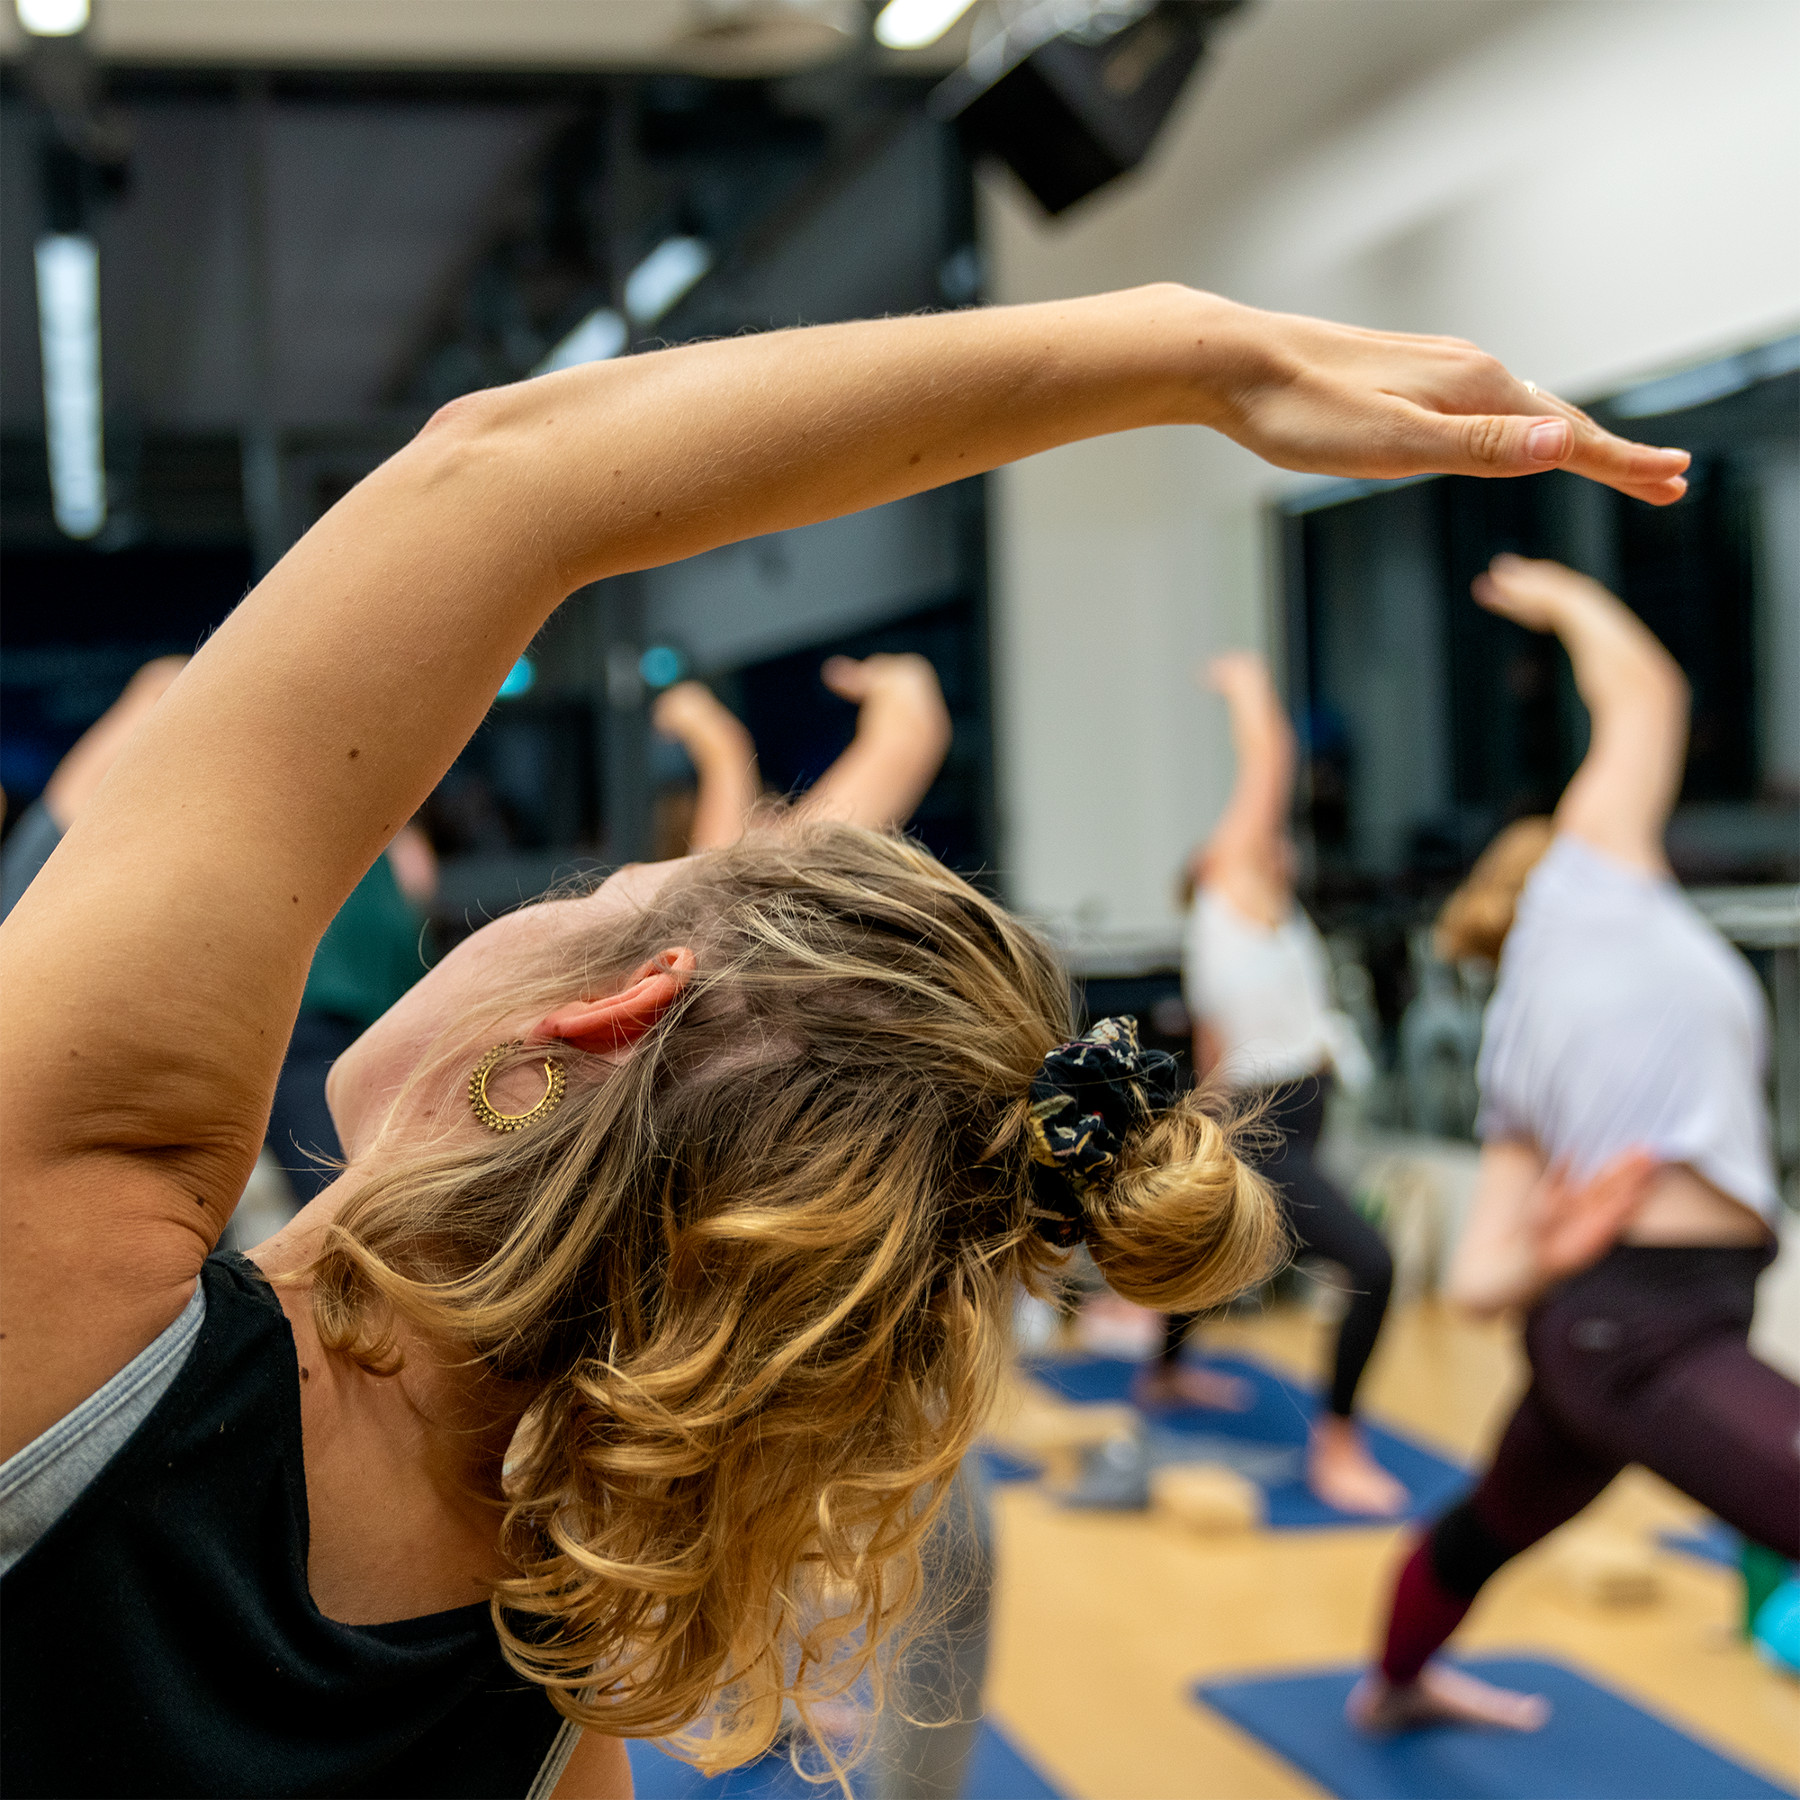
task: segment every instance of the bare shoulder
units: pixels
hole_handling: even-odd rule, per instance
[[[631,1800],[634,1784],[624,1740],[589,1731],[583,1731],[553,1791],[553,1800]]]

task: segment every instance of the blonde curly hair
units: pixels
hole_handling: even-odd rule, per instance
[[[345,1204],[309,1274],[321,1338],[375,1370],[393,1366],[397,1318],[533,1395],[509,1462],[500,1543],[514,1571],[493,1593],[494,1618],[509,1659],[572,1720],[615,1736],[672,1736],[688,1758],[713,1771],[756,1757],[775,1739],[785,1701],[809,1708],[868,1675],[919,1595],[919,1548],[1000,1384],[1017,1286],[1037,1287],[1063,1263],[1028,1221],[1027,1088],[1041,1058],[1072,1033],[1068,981],[1045,942],[908,840],[787,819],[681,866],[640,913],[539,973],[546,998],[625,974],[671,942],[693,945],[699,972],[626,1063],[602,1069],[568,1049],[568,1100],[540,1126],[473,1149],[443,1149],[376,1176]],[[1120,1294],[1152,1306],[1197,1309],[1240,1291],[1270,1270],[1284,1242],[1274,1205],[1210,1105],[1190,1097],[1127,1137],[1116,1183],[1089,1207],[1088,1246]]]

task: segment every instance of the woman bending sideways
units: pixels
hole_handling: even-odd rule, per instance
[[[909,1611],[924,1537],[996,1387],[1012,1295],[1082,1240],[1123,1295],[1171,1311],[1208,1305],[1261,1274],[1279,1243],[1276,1209],[1215,1124],[1115,1022],[1072,1044],[1066,982],[1039,940],[912,844],[840,823],[799,821],[499,918],[443,960],[336,1063],[329,1094],[348,1167],[289,1227],[246,1259],[211,1255],[253,1163],[314,946],[339,905],[473,733],[510,666],[565,595],[596,580],[898,498],[1067,441],[1150,424],[1208,424],[1283,466],[1357,476],[1574,470],[1659,504],[1680,496],[1683,455],[1626,445],[1461,342],[1344,329],[1166,286],[1083,300],[769,334],[597,364],[459,400],[317,522],[197,654],[124,751],[0,932],[0,1153],[5,1161],[0,1448],[5,1785],[12,1794],[624,1794],[624,1737],[677,1733],[705,1767],[736,1765],[771,1743],[784,1707],[843,1691]]]
[[[1792,1558],[1800,1555],[1800,1386],[1752,1356],[1747,1345],[1758,1275],[1773,1258],[1779,1205],[1763,1088],[1767,1003],[1749,965],[1682,897],[1663,854],[1664,827],[1681,782],[1687,738],[1687,684],[1661,645],[1611,593],[1558,564],[1502,556],[1476,584],[1477,598],[1498,613],[1563,640],[1592,720],[1591,746],[1551,819],[1520,820],[1491,845],[1439,921],[1444,952],[1500,958],[1480,1056],[1482,1162],[1475,1204],[1449,1278],[1450,1296],[1478,1314],[1520,1310],[1532,1380],[1474,1493],[1436,1522],[1399,1574],[1380,1664],[1350,1697],[1353,1720],[1388,1730],[1446,1718],[1531,1729],[1548,1715],[1541,1698],[1500,1690],[1431,1660],[1500,1567],[1587,1507],[1628,1464],[1643,1464],[1748,1536]]]

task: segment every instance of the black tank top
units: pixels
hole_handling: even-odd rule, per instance
[[[308,1528],[297,1361],[291,1330],[273,1292],[248,1260],[215,1256],[204,1264],[206,1315],[189,1360],[136,1433],[0,1583],[5,1629],[0,1639],[0,1778],[9,1800],[46,1796],[526,1796],[561,1724],[542,1690],[523,1682],[505,1663],[485,1604],[367,1628],[326,1620],[312,1603],[307,1580]]]

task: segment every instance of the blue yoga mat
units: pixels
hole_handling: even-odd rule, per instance
[[[785,1752],[773,1752],[756,1762],[711,1781],[647,1742],[633,1741],[628,1748],[637,1800],[823,1800],[828,1800],[839,1791],[831,1784],[820,1786],[796,1774]],[[961,1800],[1064,1800],[1064,1796],[1026,1759],[993,1721],[982,1721],[970,1759]],[[852,1788],[861,1796],[871,1791],[867,1768],[852,1772]]]
[[[1207,1357],[1206,1366],[1239,1376],[1255,1393],[1252,1407],[1241,1413],[1199,1407],[1159,1408],[1145,1415],[1157,1435],[1158,1460],[1169,1460],[1167,1445],[1184,1435],[1196,1440],[1197,1460],[1208,1460],[1201,1439],[1232,1440],[1249,1447],[1302,1451],[1320,1402],[1313,1392],[1256,1361],[1235,1357]],[[1413,1439],[1364,1419],[1365,1438],[1375,1459],[1406,1486],[1412,1498],[1409,1518],[1434,1517],[1467,1487],[1467,1471]],[[1139,1364],[1117,1358],[1038,1359],[1027,1366],[1038,1380],[1073,1402],[1127,1401]],[[1268,1526],[1277,1529],[1311,1529],[1372,1523],[1366,1516],[1341,1512],[1315,1497],[1305,1485],[1296,1453],[1287,1478],[1264,1483]],[[999,1480],[1021,1478],[989,1463],[990,1475]]]
[[[1197,1684],[1194,1695],[1342,1800],[1717,1800],[1793,1800],[1791,1792],[1559,1663],[1527,1658],[1478,1657],[1458,1660],[1463,1667],[1501,1685],[1543,1694],[1552,1702],[1552,1717],[1535,1734],[1461,1727],[1435,1727],[1393,1738],[1371,1739],[1352,1728],[1343,1717],[1344,1702],[1361,1671],[1347,1669]]]

